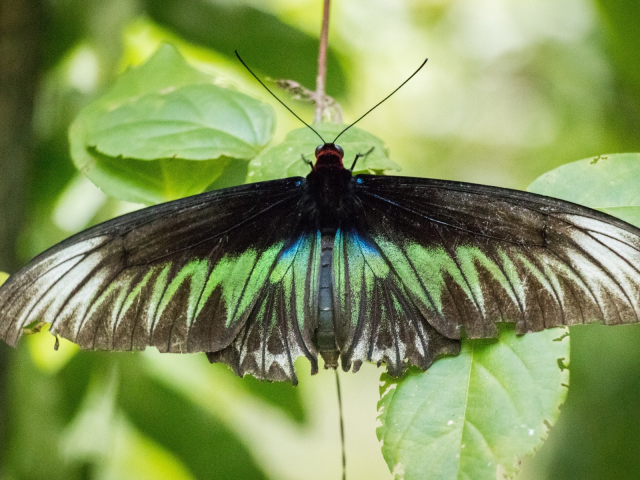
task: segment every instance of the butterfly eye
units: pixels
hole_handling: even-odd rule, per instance
[[[338,145],[335,145],[335,148],[337,152],[338,152],[341,157],[344,156],[344,152],[342,148]]]
[[[318,145],[315,150],[315,156],[318,156],[320,152],[324,145]]]

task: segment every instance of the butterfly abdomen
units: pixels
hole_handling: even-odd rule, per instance
[[[316,333],[316,345],[325,362],[325,368],[337,368],[338,364],[339,352],[336,345],[334,322],[333,293],[332,267],[333,257],[333,247],[335,232],[322,234],[321,241],[321,260],[319,290],[318,303],[318,327]]]

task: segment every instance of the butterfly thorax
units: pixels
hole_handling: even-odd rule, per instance
[[[316,162],[306,179],[308,191],[318,215],[319,227],[324,233],[335,232],[339,227],[341,217],[347,203],[345,199],[350,195],[352,178],[351,171],[344,168],[342,147],[328,143],[317,147],[316,152]]]

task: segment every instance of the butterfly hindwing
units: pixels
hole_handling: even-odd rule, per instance
[[[367,235],[371,246],[406,290],[406,298],[438,332],[451,339],[494,337],[497,333],[495,322],[516,322],[516,332],[520,334],[551,327],[600,321],[606,324],[637,323],[640,309],[640,230],[614,218],[574,204],[527,193],[492,187],[426,179],[361,175],[356,180],[354,192],[361,207],[359,229]],[[378,296],[376,309],[386,300],[384,296]]]
[[[267,279],[258,299],[240,332],[228,347],[221,351],[207,354],[211,362],[222,361],[231,365],[239,376],[249,373],[259,379],[282,380],[290,379],[297,383],[293,362],[298,356],[305,356],[310,360],[313,374],[317,372],[317,352],[313,339],[313,333],[317,324],[319,261],[320,257],[320,232],[312,231],[296,237],[283,249]]]
[[[285,272],[279,281],[273,280],[290,256],[292,245],[304,244],[302,250],[308,252],[315,234],[294,236],[302,228],[297,209],[303,191],[301,179],[294,178],[243,186],[205,194],[153,207],[112,220],[74,236],[39,256],[7,281],[0,291],[0,336],[14,346],[27,325],[35,321],[51,323],[51,332],[76,342],[85,349],[128,350],[155,346],[162,352],[214,352],[222,350],[243,334],[268,302],[280,309],[290,308],[292,294],[304,305],[310,287],[304,289],[307,274],[311,279],[319,267],[299,252],[293,254],[296,278]],[[292,358],[302,353],[315,361],[315,352],[309,348],[314,316],[286,316],[286,322],[295,321],[298,335],[284,334]],[[271,332],[265,339],[279,356],[285,344],[271,339]],[[302,271],[298,265],[305,260],[307,264]],[[292,330],[291,324],[277,327]],[[292,378],[292,371],[288,370],[285,376]]]
[[[423,315],[412,301],[404,279],[396,272],[392,263],[385,256],[380,248],[372,241],[367,232],[352,227],[337,233],[334,246],[334,302],[337,307],[338,326],[336,336],[341,355],[342,366],[347,371],[353,363],[356,372],[363,361],[385,362],[391,375],[399,376],[406,366],[407,362],[425,369],[440,355],[460,353],[460,341],[448,338],[436,331],[429,321],[430,315]]]

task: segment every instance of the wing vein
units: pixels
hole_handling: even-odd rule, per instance
[[[559,253],[547,246],[547,250],[552,254],[568,268],[580,280],[591,296],[601,313],[603,321],[605,319],[605,315],[602,307],[596,296],[591,288],[579,271],[576,270],[571,263],[561,257]],[[574,294],[574,297],[581,311],[581,312],[584,320],[584,315],[582,312],[582,308],[579,300]]]
[[[448,223],[428,216],[403,206],[389,199],[383,197],[363,190],[362,193],[373,197],[390,204],[398,208],[413,214],[419,217],[437,224],[452,228],[467,233],[484,237],[517,245],[521,245],[521,243],[502,238],[494,237],[494,236],[472,231],[455,225],[448,224]]]
[[[237,223],[225,230],[217,233],[188,246],[175,250],[160,256],[141,263],[130,264],[127,266],[135,266],[144,265],[161,260],[165,258],[197,247],[229,233],[261,215],[285,202],[296,197],[293,195],[272,204],[249,217]]]
[[[544,277],[552,291],[556,302],[560,310],[562,322],[563,325],[567,325],[564,309],[562,302],[558,293],[550,278],[544,268],[540,264],[535,257],[526,246],[523,246],[523,250],[530,260],[536,267],[543,277]],[[547,328],[546,323],[543,327]]]
[[[462,268],[460,267],[459,260],[446,242],[444,237],[438,226],[434,226],[434,230],[438,233],[441,243],[446,250],[450,257],[454,262],[457,268],[465,282],[472,298],[474,304],[483,323],[486,323],[486,319],[484,313],[480,307],[479,303],[467,277]]]
[[[389,326],[393,337],[393,344],[395,352],[396,360],[396,364],[394,369],[397,373],[402,367],[402,362],[399,345],[400,341],[398,336],[397,325],[397,319],[394,318],[394,313],[393,304],[388,287],[387,282],[381,282],[384,289],[385,298],[387,306],[389,322]]]
[[[577,242],[569,237],[566,237],[569,243],[573,245],[575,249],[582,252],[591,262],[593,264],[607,276],[609,277],[622,293],[631,308],[636,316],[636,320],[638,320],[637,312],[636,311],[631,300],[626,291],[611,272],[603,265],[599,262],[586,250]],[[615,307],[618,314],[619,320],[623,323],[622,317],[615,301],[612,302]]]
[[[282,323],[283,335],[283,340],[284,348],[286,352],[292,379],[292,384],[295,386],[298,382],[297,377],[294,366],[288,339],[287,316],[283,310],[286,303],[284,296],[284,289],[280,288],[279,290],[280,292],[279,307],[280,319]]]

